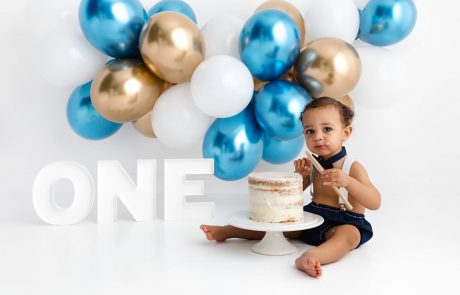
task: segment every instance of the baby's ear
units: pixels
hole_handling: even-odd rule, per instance
[[[343,133],[344,131],[344,140],[346,140],[351,136],[353,128],[352,129],[352,125],[347,126],[345,127]]]

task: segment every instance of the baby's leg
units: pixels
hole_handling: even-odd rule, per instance
[[[321,264],[328,264],[337,261],[350,251],[356,248],[360,241],[360,232],[354,225],[340,225],[328,231],[326,235],[326,242],[317,247],[310,249],[297,258],[295,263],[298,269],[306,272],[313,277],[319,277],[322,273]]]
[[[283,234],[286,238],[291,239],[300,239],[302,234],[302,231],[292,231],[288,232],[283,232]]]
[[[230,225],[222,226],[201,225],[200,228],[205,234],[208,240],[215,240],[218,242],[222,242],[230,238],[238,238],[250,240],[258,240],[262,239],[266,232],[248,230],[237,228]]]

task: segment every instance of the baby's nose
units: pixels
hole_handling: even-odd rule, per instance
[[[314,140],[317,141],[322,140],[323,139],[323,135],[322,134],[318,132],[319,133],[315,133]]]

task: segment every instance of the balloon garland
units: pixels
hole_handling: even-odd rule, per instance
[[[173,148],[183,149],[202,140],[203,157],[214,158],[215,176],[224,180],[235,180],[246,176],[255,169],[261,159],[273,164],[281,164],[293,160],[303,148],[302,126],[298,118],[305,104],[317,97],[330,96],[353,108],[354,104],[348,93],[367,106],[381,106],[385,96],[371,91],[365,86],[370,83],[373,89],[392,75],[375,75],[370,80],[377,57],[390,56],[384,48],[370,46],[357,49],[351,45],[356,38],[375,46],[386,46],[394,44],[406,38],[414,28],[417,15],[413,0],[372,0],[359,4],[360,10],[352,0],[316,0],[305,14],[305,20],[295,6],[284,0],[272,0],[262,3],[248,20],[244,21],[234,16],[224,16],[210,20],[201,30],[197,25],[197,17],[191,6],[182,0],[161,0],[146,12],[139,0],[81,0],[78,11],[80,30],[67,28],[65,22],[57,21],[59,29],[46,33],[38,50],[41,55],[39,70],[43,77],[56,84],[77,86],[68,99],[67,120],[74,132],[85,139],[98,140],[111,136],[125,123],[131,122],[140,133]],[[35,0],[25,9],[31,17],[40,6],[40,0]],[[364,92],[375,98],[364,99]],[[68,15],[70,11],[60,11],[61,15]],[[105,64],[107,56],[114,58]]]

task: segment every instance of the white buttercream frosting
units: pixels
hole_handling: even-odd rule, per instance
[[[295,222],[303,220],[303,192],[302,175],[295,173],[265,172],[253,173],[249,175],[248,180],[249,210],[249,218],[256,221],[277,223],[282,222]]]

